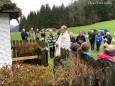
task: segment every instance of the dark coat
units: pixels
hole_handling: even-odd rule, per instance
[[[77,42],[76,41],[74,37],[70,37],[71,42],[73,43]]]
[[[104,42],[108,43],[106,44],[111,44],[112,38],[110,35],[102,37],[104,38]]]
[[[83,42],[86,42],[85,36],[81,35],[83,36],[79,36],[79,34],[76,39],[76,42],[81,45]]]
[[[41,38],[45,38],[46,35],[45,32],[42,32],[41,34]]]
[[[29,35],[25,32],[22,32],[21,34],[22,40],[27,40],[28,36]]]
[[[89,34],[89,40],[92,44],[93,41],[94,44],[95,40],[95,34]]]

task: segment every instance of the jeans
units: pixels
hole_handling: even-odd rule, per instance
[[[55,51],[55,47],[51,47],[50,50],[50,57],[53,58],[54,56]]]

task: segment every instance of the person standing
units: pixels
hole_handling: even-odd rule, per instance
[[[59,37],[61,32],[60,33],[60,29],[57,33],[57,41]]]
[[[54,56],[55,50],[55,46],[56,38],[54,34],[53,36],[53,31],[51,29],[49,32],[48,38],[48,42],[50,49],[50,57],[53,58]]]
[[[71,31],[70,33],[70,37],[71,43],[76,43],[76,41],[73,33]]]
[[[44,41],[45,41],[45,37],[46,35],[44,29],[42,29],[41,34],[41,40]]]
[[[100,32],[98,32],[98,36],[97,34],[95,38],[97,49],[96,49],[98,52],[102,41],[102,37]]]
[[[29,32],[29,36],[30,40],[35,40],[35,33],[32,27]]]
[[[81,45],[83,42],[86,42],[85,35],[84,37],[82,31],[80,31],[79,34],[76,39],[76,42]]]
[[[40,39],[40,33],[39,29],[36,29],[36,30],[35,34],[36,38],[37,43]]]
[[[104,37],[103,36],[104,40],[104,43],[111,44],[112,38],[113,37],[111,37],[109,32],[108,31]]]
[[[28,37],[28,35],[25,31],[25,29],[22,29],[21,37],[23,41],[26,41]]]
[[[62,51],[60,50],[63,49],[70,51],[70,44],[71,40],[70,42],[70,37],[67,31],[67,26],[63,25],[64,26],[61,26],[60,30],[60,34],[58,40],[56,42],[56,56],[60,56]]]
[[[89,39],[91,47],[91,50],[94,50],[95,40],[95,34],[93,30],[91,30],[89,35]]]
[[[86,32],[83,30],[82,32],[83,36],[86,36]]]

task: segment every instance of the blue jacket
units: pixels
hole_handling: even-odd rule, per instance
[[[98,34],[95,38],[96,42],[96,44],[101,44],[102,40],[102,36],[98,36]]]
[[[83,54],[87,56],[89,58],[93,57],[92,56],[91,53],[87,52],[83,52]],[[94,62],[96,62],[96,59],[94,57]]]

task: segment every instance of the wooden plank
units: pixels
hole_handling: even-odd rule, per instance
[[[38,55],[34,56],[30,56],[24,57],[18,57],[12,58],[12,61],[18,61],[23,60],[36,59],[38,58]]]

